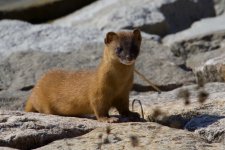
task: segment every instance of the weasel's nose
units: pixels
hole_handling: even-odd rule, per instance
[[[131,61],[132,61],[132,57],[128,55],[126,55],[126,60]]]

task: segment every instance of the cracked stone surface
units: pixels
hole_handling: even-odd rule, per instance
[[[125,149],[160,149],[171,150],[175,149],[179,150],[202,149],[218,149],[222,150],[224,147],[224,145],[217,143],[209,144],[193,133],[182,130],[176,130],[163,126],[153,123],[128,123],[124,124],[110,126],[110,134],[107,135],[104,128],[99,128],[92,131],[86,135],[71,139],[67,139],[56,141],[46,146],[37,149],[43,150],[52,149],[61,149],[65,148],[74,149],[86,149],[87,147],[90,149],[111,149],[109,150],[118,149],[120,150]],[[98,137],[102,134],[102,138]],[[67,145],[63,148],[62,145]]]
[[[21,149],[29,149],[38,147],[49,143],[50,142],[58,139],[76,137],[85,134],[97,127],[102,127],[107,126],[103,123],[101,123],[92,120],[69,117],[64,117],[49,115],[45,115],[37,113],[27,113],[16,111],[4,111],[0,110],[0,146],[6,146]]]

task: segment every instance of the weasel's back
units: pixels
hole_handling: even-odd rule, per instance
[[[44,75],[37,83],[33,90],[31,95],[28,100],[24,111],[31,112],[39,112],[48,114],[67,115],[73,116],[74,115],[82,115],[84,111],[85,114],[92,113],[90,110],[84,110],[80,111],[79,108],[85,108],[84,104],[85,105],[89,105],[89,102],[80,100],[88,99],[87,90],[89,89],[89,85],[92,79],[95,74],[95,71],[89,70],[90,71],[69,72],[61,70],[51,70]],[[79,113],[82,112],[82,114]]]

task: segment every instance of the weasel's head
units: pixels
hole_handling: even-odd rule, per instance
[[[117,32],[119,33],[112,32],[108,32],[106,35],[105,40],[105,44],[106,46],[111,59],[116,60],[125,65],[133,65],[136,59],[139,54],[142,37],[141,36],[140,30],[136,29],[131,32]]]

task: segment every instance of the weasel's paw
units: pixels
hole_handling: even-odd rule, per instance
[[[119,122],[119,118],[113,117],[102,117],[97,120],[101,122],[111,123],[115,123]]]
[[[129,114],[125,117],[128,117],[129,121],[140,121],[141,120],[140,117],[139,113],[133,112],[129,112]]]

